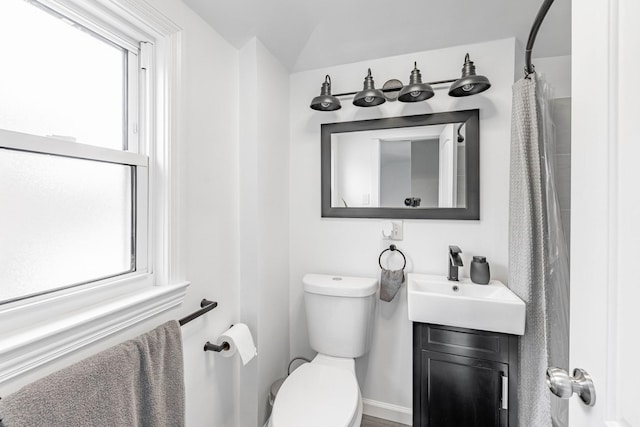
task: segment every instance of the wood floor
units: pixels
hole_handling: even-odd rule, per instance
[[[361,423],[361,427],[410,427],[406,425],[378,418],[372,417],[367,415],[363,415],[362,421]]]

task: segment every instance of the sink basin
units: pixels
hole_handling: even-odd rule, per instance
[[[493,280],[486,285],[473,284],[468,278],[457,282],[447,280],[444,276],[408,273],[408,315],[410,320],[416,322],[437,324],[518,335],[524,335],[525,319],[525,303],[507,287],[503,283]]]

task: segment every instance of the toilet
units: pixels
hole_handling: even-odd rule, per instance
[[[276,396],[268,427],[359,427],[362,419],[362,402],[360,390],[355,374],[355,359],[367,353],[370,349],[376,300],[375,296],[378,285],[377,279],[316,274],[308,274],[303,277],[304,297],[310,346],[319,354],[309,363],[303,364],[287,377]]]

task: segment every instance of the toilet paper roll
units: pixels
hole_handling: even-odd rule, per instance
[[[257,350],[254,343],[252,335],[246,324],[239,323],[234,325],[216,339],[216,344],[220,345],[224,342],[228,343],[230,347],[229,350],[222,351],[221,354],[224,357],[232,357],[236,352],[240,355],[243,365],[246,365],[253,357],[257,355]]]

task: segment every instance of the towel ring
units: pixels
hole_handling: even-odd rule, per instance
[[[381,258],[384,253],[388,251],[395,251],[401,254],[403,258],[404,262],[402,269],[403,271],[406,266],[406,258],[402,251],[401,251],[393,244],[391,244],[390,247],[384,250],[380,253],[379,260],[379,265],[382,270],[383,268],[381,262]]]

